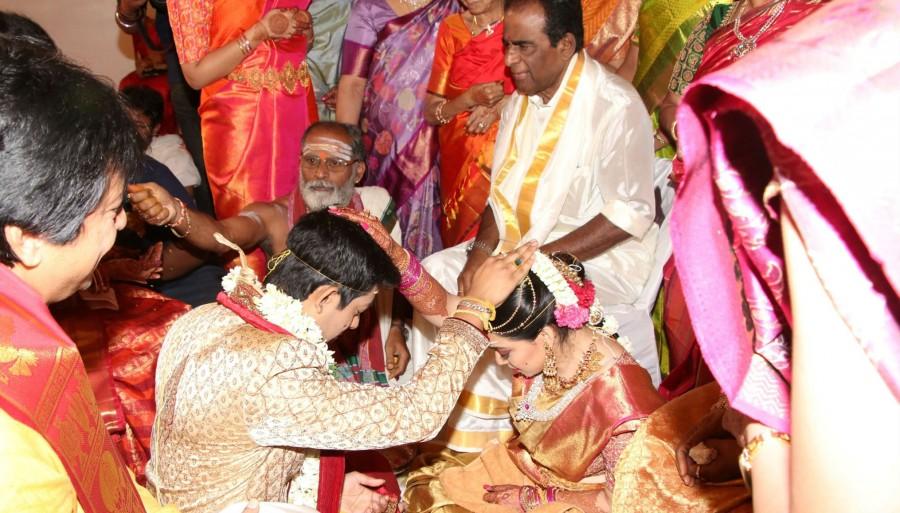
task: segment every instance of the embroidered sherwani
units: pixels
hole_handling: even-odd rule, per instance
[[[502,113],[493,164],[490,203],[500,235],[500,249],[508,250],[529,239],[545,244],[571,233],[599,214],[633,237],[585,263],[587,275],[595,284],[601,301],[620,323],[619,331],[631,339],[634,358],[658,380],[657,355],[649,315],[629,307],[639,297],[652,267],[658,229],[654,222],[654,158],[651,126],[645,108],[632,86],[581,52],[571,59],[560,87],[546,105],[540,97],[514,93]],[[509,372],[485,358],[470,378],[461,402],[440,438],[453,449],[465,451],[479,450],[489,439],[507,437],[512,431],[505,405],[511,390]],[[466,260],[465,245],[459,245],[427,258],[423,264],[448,290],[455,291],[457,278]],[[434,332],[421,318],[416,320],[411,349],[414,364],[420,364]]]
[[[406,386],[386,387],[337,382],[327,368],[327,357],[316,344],[284,334],[268,332],[248,323],[232,309],[217,303],[197,308],[177,321],[168,335],[159,358],[157,374],[157,417],[153,433],[152,458],[147,469],[148,479],[162,501],[175,503],[185,511],[210,512],[240,500],[287,501],[290,481],[298,476],[309,448],[347,450],[376,449],[424,440],[434,435],[446,419],[466,379],[487,344],[486,338],[469,324],[448,318],[424,368]]]

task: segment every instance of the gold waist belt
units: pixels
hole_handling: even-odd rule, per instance
[[[271,67],[265,68],[252,68],[248,69],[240,68],[225,76],[229,80],[246,85],[257,91],[264,89],[272,91],[280,89],[288,93],[295,93],[298,84],[302,87],[308,87],[310,83],[308,68],[305,60],[298,67],[290,62],[286,63],[280,70]]]

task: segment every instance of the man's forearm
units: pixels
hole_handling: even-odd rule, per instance
[[[483,243],[486,247],[495,248],[499,243],[499,233],[491,207],[488,205],[482,214],[478,232],[475,238],[475,243]]]
[[[630,234],[609,221],[603,214],[599,214],[584,225],[561,238],[542,246],[541,251],[545,253],[562,252],[570,253],[580,260],[585,261],[596,257],[604,253],[619,243],[631,238]]]
[[[189,210],[183,221],[172,227],[177,233],[184,236],[183,241],[193,247],[203,251],[207,251],[217,254],[223,254],[232,250],[215,240],[214,234],[219,233],[242,248],[248,249],[258,244],[264,237],[264,230],[262,222],[245,216],[236,216],[222,220],[217,220],[205,213],[194,210]]]

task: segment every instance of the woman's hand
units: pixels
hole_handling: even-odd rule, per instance
[[[690,455],[690,451],[699,444],[713,438],[724,438],[729,435],[722,428],[722,420],[724,409],[714,407],[699,421],[691,435],[676,448],[676,466],[682,481],[688,486],[696,486],[702,478],[702,465],[698,464]]]
[[[334,87],[328,91],[322,96],[321,100],[326,107],[330,110],[335,111],[337,107],[337,96],[338,88]]]
[[[484,134],[499,118],[499,112],[496,106],[492,107],[487,107],[479,105],[472,109],[466,125],[466,132],[470,134]]]
[[[473,85],[463,94],[467,95],[468,102],[470,106],[468,110],[471,110],[477,106],[492,107],[504,98],[504,94],[502,82],[498,81]]]
[[[380,513],[386,509],[390,497],[377,493],[373,488],[384,485],[384,480],[374,478],[359,472],[350,472],[345,476],[339,510],[343,513]]]
[[[537,242],[531,241],[505,255],[499,255],[490,257],[474,272],[470,288],[466,291],[466,295],[497,305],[503,302],[526,276],[534,262],[534,254],[538,248]]]
[[[158,226],[170,225],[177,218],[178,208],[175,199],[163,188],[155,183],[149,182],[141,184],[133,184],[128,186],[128,197],[134,211],[147,223]]]
[[[343,217],[360,225],[389,256],[394,264],[399,268],[406,260],[406,254],[402,246],[395,241],[387,230],[379,220],[370,214],[343,207],[330,207],[329,211],[334,214]]]
[[[488,503],[500,505],[513,509],[517,511],[522,511],[519,499],[519,495],[521,487],[516,485],[484,485],[485,493],[483,496],[483,500]]]
[[[263,30],[263,40],[273,40],[288,39],[298,34],[302,34],[307,36],[307,40],[311,43],[312,37],[312,19],[308,12],[297,8],[275,8],[265,13],[258,23]]]

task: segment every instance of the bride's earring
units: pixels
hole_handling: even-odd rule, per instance
[[[556,357],[549,343],[546,339],[543,342],[545,353],[545,359],[543,369],[543,373],[545,377],[557,377],[557,364]]]

